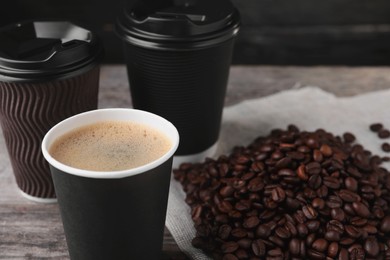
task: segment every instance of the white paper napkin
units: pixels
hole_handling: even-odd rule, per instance
[[[378,138],[376,134],[369,130],[369,125],[378,122],[383,123],[386,128],[390,130],[390,90],[380,91],[352,97],[339,98],[316,87],[307,87],[299,89],[286,91],[263,98],[245,101],[237,105],[225,108],[223,115],[219,146],[217,156],[223,154],[229,154],[232,148],[237,145],[247,145],[257,137],[268,135],[271,130],[277,128],[286,129],[288,124],[295,124],[302,130],[313,131],[322,128],[337,135],[341,135],[346,132],[352,132],[357,138],[357,142],[363,145],[368,150],[381,156],[390,155],[383,152],[379,146],[386,140]],[[190,214],[190,207],[184,202],[185,194],[182,190],[181,184],[172,179],[171,184],[166,224],[171,233],[181,250],[190,257],[197,260],[210,259],[199,250],[191,246],[191,241],[195,234],[195,229]],[[389,168],[388,162],[385,166]]]

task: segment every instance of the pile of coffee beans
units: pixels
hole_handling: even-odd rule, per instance
[[[230,155],[206,160],[202,163],[192,164],[186,163],[174,170],[174,177],[181,183],[186,194],[186,203],[190,205],[192,217],[196,230],[196,236],[192,242],[193,246],[200,248],[215,259],[231,260],[240,259],[342,259],[390,259],[390,174],[382,165],[382,158],[371,153],[355,142],[354,135],[347,133],[340,137],[320,129],[314,132],[300,131],[295,125],[289,125],[287,130],[275,129],[267,137],[259,137],[246,147],[235,147]]]

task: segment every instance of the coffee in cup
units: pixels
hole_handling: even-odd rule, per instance
[[[127,121],[103,121],[78,128],[58,138],[50,147],[49,152],[53,158],[62,163],[75,168],[94,171],[115,171],[135,168],[144,165],[157,159],[167,152],[172,147],[172,142],[160,131],[143,124]]]

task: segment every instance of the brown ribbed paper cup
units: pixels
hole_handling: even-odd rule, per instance
[[[51,21],[43,22],[25,22],[7,26],[0,29],[0,91],[0,121],[17,185],[25,197],[40,202],[55,202],[56,197],[49,167],[42,154],[40,148],[43,137],[50,128],[67,117],[97,108],[99,76],[99,60],[103,51],[100,44],[92,32],[68,22]]]

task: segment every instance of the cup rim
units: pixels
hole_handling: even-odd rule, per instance
[[[46,133],[42,141],[41,148],[44,157],[51,166],[65,173],[81,177],[101,179],[115,179],[128,177],[143,173],[155,168],[167,161],[173,156],[179,145],[179,134],[176,128],[171,122],[160,116],[146,111],[129,108],[108,108],[104,109],[97,109],[75,115],[65,119],[54,126]],[[111,120],[125,121],[125,115],[128,115],[128,120],[132,120],[136,122],[144,123],[152,127],[157,128],[169,137],[172,142],[172,146],[164,155],[153,161],[137,167],[125,170],[113,171],[94,171],[81,169],[69,166],[58,161],[52,157],[48,151],[54,140],[74,129],[91,124],[103,121]]]

